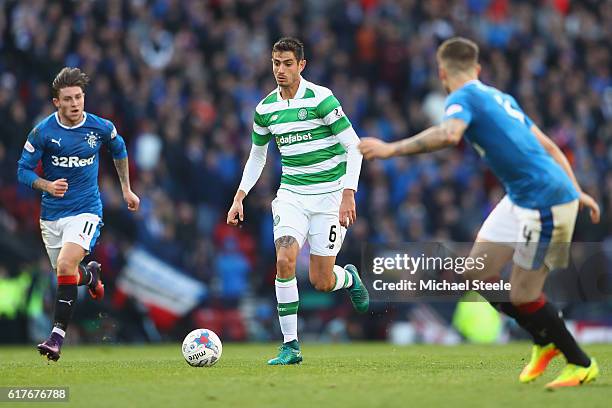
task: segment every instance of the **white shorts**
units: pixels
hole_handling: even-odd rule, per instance
[[[317,195],[303,195],[280,189],[271,205],[274,225],[274,240],[284,236],[291,236],[295,238],[301,248],[307,238],[310,248],[310,254],[321,256],[336,256],[340,249],[347,229],[341,226],[339,220],[339,210],[343,191]]]
[[[488,241],[506,244],[515,248],[513,259],[514,263],[525,269],[531,270],[538,269],[544,264],[551,270],[557,268],[563,268],[567,266],[569,258],[569,249],[573,234],[579,205],[578,200],[541,209],[527,209],[514,204],[506,194],[497,205],[484,222],[478,234],[478,239],[483,239]]]
[[[73,216],[65,217],[54,221],[40,220],[41,233],[43,241],[53,268],[56,269],[58,255],[63,245],[68,242],[74,243],[82,247],[88,254],[92,250],[100,233],[100,230],[103,224],[101,219],[98,215],[90,213],[84,213]]]

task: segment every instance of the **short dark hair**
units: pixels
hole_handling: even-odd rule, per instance
[[[88,76],[78,68],[68,67],[64,67],[56,76],[52,83],[52,94],[54,98],[58,98],[60,90],[63,88],[69,87],[78,86],[84,91],[90,80]]]
[[[291,37],[283,37],[276,42],[272,48],[272,52],[283,52],[288,51],[292,52],[296,58],[298,62],[304,59],[304,45],[299,39]]]
[[[466,38],[460,37],[453,37],[445,41],[438,47],[437,54],[438,59],[444,62],[447,68],[454,71],[465,71],[473,67],[478,63],[479,49],[476,43]]]

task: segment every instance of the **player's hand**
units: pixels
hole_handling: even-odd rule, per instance
[[[133,211],[137,211],[139,207],[140,201],[139,197],[134,193],[130,190],[128,190],[123,192],[123,197],[128,206],[128,210]]]
[[[239,221],[244,221],[244,217],[243,206],[242,201],[234,200],[231,207],[228,212],[227,217],[227,221],[226,221],[228,225],[237,226]]]
[[[49,183],[47,188],[47,192],[53,196],[56,197],[60,197],[58,198],[64,197],[65,194],[68,189],[68,185],[67,180],[68,179],[62,178]]]
[[[365,158],[369,160],[378,158],[379,159],[384,159],[388,158],[392,156],[394,152],[394,148],[390,144],[376,138],[366,137],[361,139],[361,143],[357,146]]]
[[[581,191],[579,199],[580,209],[587,207],[590,211],[590,216],[591,220],[594,224],[598,224],[600,220],[600,208],[596,201],[589,195]]]
[[[339,211],[339,216],[340,224],[346,228],[353,224],[356,220],[356,208],[354,196],[354,191],[350,189],[344,189],[342,199]]]

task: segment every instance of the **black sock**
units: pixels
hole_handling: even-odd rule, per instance
[[[492,306],[515,320],[519,326],[529,333],[533,340],[534,344],[544,346],[552,342],[552,341],[548,336],[546,331],[539,329],[534,325],[530,323],[528,318],[527,320],[511,302],[490,302]]]
[[[94,277],[94,276],[91,272],[85,265],[81,264],[79,264],[79,281],[78,286],[88,285],[88,286],[93,283]]]
[[[58,276],[58,283],[54,315],[54,326],[65,332],[72,317],[77,297],[77,286],[76,284],[77,276]]]
[[[531,313],[521,312],[522,317],[534,330],[541,331],[549,338],[564,355],[569,363],[585,367],[590,366],[590,359],[578,345],[572,335],[567,329],[563,320],[560,316],[556,308],[547,301],[542,307]]]

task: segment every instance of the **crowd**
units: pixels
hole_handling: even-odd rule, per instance
[[[599,201],[603,212],[602,223],[594,227],[582,213],[574,236],[581,241],[607,241],[612,232],[612,2],[592,0],[573,1],[442,0],[324,0],[296,1],[270,0],[93,0],[89,1],[5,0],[0,2],[0,230],[1,262],[8,272],[44,258],[38,227],[39,195],[16,182],[16,164],[29,129],[53,110],[49,82],[63,66],[79,66],[93,79],[86,93],[86,110],[112,120],[128,144],[134,190],[142,198],[141,211],[133,216],[125,208],[109,154],[102,158],[100,185],[105,209],[103,234],[94,254],[103,264],[110,293],[130,247],[139,246],[211,287],[207,307],[240,307],[242,299],[257,299],[254,314],[274,322],[274,252],[270,206],[279,182],[280,162],[273,146],[261,179],[246,200],[246,221],[239,230],[225,226],[225,218],[251,145],[250,133],[255,105],[275,86],[270,63],[271,45],[281,36],[292,35],[304,40],[307,64],[303,77],[333,89],[358,134],[397,141],[441,119],[445,95],[438,83],[434,52],[439,42],[455,34],[472,38],[481,46],[482,81],[514,95],[530,117],[559,145],[568,157],[583,188]],[[424,156],[364,163],[357,200],[358,218],[343,246],[339,261],[359,262],[362,243],[444,240],[469,241],[504,192],[470,147],[463,144],[458,148]],[[300,287],[315,309],[337,303],[336,314],[349,315],[346,299],[323,300],[309,291],[305,278]],[[298,278],[306,275],[307,257],[300,260]]]

